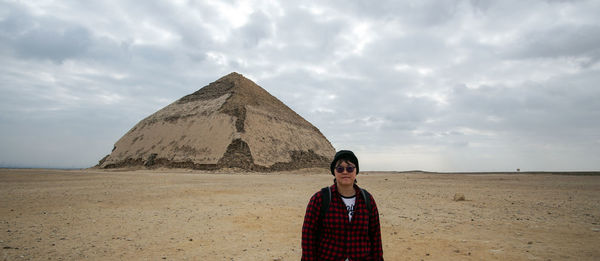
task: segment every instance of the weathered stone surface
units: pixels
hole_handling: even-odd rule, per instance
[[[204,169],[236,168],[254,171],[265,171],[288,170],[303,168],[328,167],[329,162],[335,151],[330,143],[319,130],[261,87],[237,73],[231,73],[189,95],[185,96],[144,119],[137,124],[117,142],[111,154],[101,160],[97,166],[101,168],[117,168],[138,167],[153,168],[162,167]]]

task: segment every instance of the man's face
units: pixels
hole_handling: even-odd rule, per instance
[[[356,167],[353,163],[346,161],[341,160],[337,163],[334,171],[336,180],[339,185],[353,185],[356,178]],[[348,170],[351,169],[350,173]]]

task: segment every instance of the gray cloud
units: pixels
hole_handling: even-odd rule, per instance
[[[55,30],[37,29],[27,32],[15,40],[15,48],[20,56],[28,58],[49,59],[56,62],[63,62],[65,59],[74,58],[83,54],[87,49],[90,43],[90,36],[86,29],[82,28],[66,28],[61,30]]]
[[[271,38],[272,32],[272,24],[269,17],[262,12],[254,12],[249,18],[249,22],[245,25],[238,29],[239,33],[239,38],[243,43],[243,47],[249,49],[255,47],[260,44],[261,40],[263,40]]]
[[[589,66],[597,62],[600,57],[600,30],[600,26],[596,25],[563,25],[546,29],[542,31],[535,31],[528,33],[522,44],[522,48],[516,48],[514,51],[516,58],[558,58],[565,57],[580,58],[582,65]]]
[[[25,58],[38,59],[48,59],[58,63],[70,58],[75,58],[83,54],[89,46],[91,41],[89,32],[85,28],[75,25],[70,25],[59,20],[51,18],[35,18],[21,8],[13,6],[16,13],[11,13],[4,19],[0,23],[0,27],[3,31],[2,38],[9,47],[15,51],[17,55]]]
[[[381,1],[376,5],[358,1],[338,1],[322,3],[290,2],[187,1],[182,3],[153,1],[141,5],[136,1],[65,2],[61,5],[38,3],[0,3],[5,12],[0,13],[0,126],[0,166],[85,167],[93,165],[112,149],[112,144],[139,120],[177,99],[233,71],[242,73],[266,89],[319,128],[338,149],[349,148],[357,152],[365,169],[416,169],[453,171],[486,170],[571,170],[599,168],[600,122],[593,120],[600,117],[598,80],[599,4],[594,1],[471,1]]]

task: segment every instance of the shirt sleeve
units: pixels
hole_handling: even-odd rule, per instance
[[[379,215],[377,206],[373,197],[371,196],[372,207],[370,212],[371,216],[369,219],[369,234],[371,245],[371,255],[373,258],[373,260],[384,260],[383,255],[382,243],[380,225]]]
[[[316,194],[312,196],[308,204],[305,215],[302,230],[302,256],[301,260],[305,261],[312,260],[317,260],[318,250],[318,239],[319,221],[320,209],[322,198],[318,191]]]

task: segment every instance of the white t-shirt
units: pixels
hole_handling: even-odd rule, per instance
[[[348,211],[349,219],[349,221],[351,221],[354,211],[355,202],[356,200],[356,196],[348,197],[346,197],[342,196],[342,199],[345,204]]]

